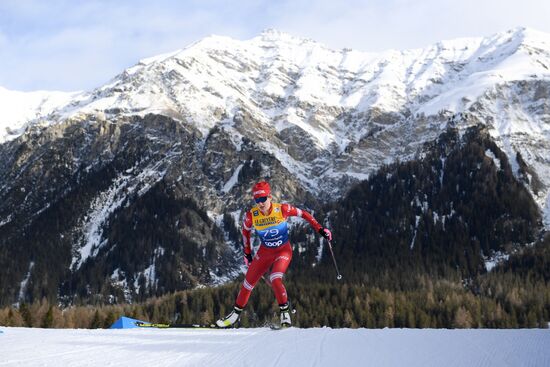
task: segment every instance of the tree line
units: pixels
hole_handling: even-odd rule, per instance
[[[287,289],[293,308],[297,309],[293,317],[295,325],[301,327],[319,327],[382,328],[386,327],[409,328],[547,328],[550,315],[550,234],[535,245],[516,254],[490,272],[465,281],[460,277],[435,279],[427,274],[414,276],[415,287],[407,289],[385,289],[364,283],[304,281],[291,272],[286,282]],[[240,280],[222,286],[182,291],[159,297],[152,298],[143,303],[91,306],[75,306],[63,309],[49,303],[45,298],[39,302],[0,309],[0,326],[15,326],[69,328],[109,328],[121,315],[156,323],[210,323],[230,310],[240,286]],[[278,313],[272,290],[261,281],[256,287],[242,317],[241,327],[259,327],[277,319]]]

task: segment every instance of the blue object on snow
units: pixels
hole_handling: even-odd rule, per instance
[[[110,329],[124,329],[137,328],[136,323],[137,322],[148,324],[148,322],[143,321],[130,318],[129,317],[121,316],[118,320],[111,325]]]

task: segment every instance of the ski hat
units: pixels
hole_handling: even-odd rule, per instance
[[[253,186],[252,191],[254,199],[261,197],[265,197],[270,195],[271,190],[270,189],[270,184],[265,181],[261,181],[259,182]]]

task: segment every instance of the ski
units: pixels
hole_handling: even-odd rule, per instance
[[[149,328],[174,328],[195,329],[222,329],[213,324],[173,324],[157,323],[153,323],[135,322],[136,327]]]
[[[291,328],[291,326],[284,325],[270,324],[269,326],[271,330],[283,330]]]
[[[235,329],[230,327],[226,328],[221,328],[213,324],[177,324],[155,323],[135,322],[135,326],[142,328],[152,328],[163,329],[170,328],[193,329],[215,329],[219,330],[230,329]],[[292,327],[290,326],[271,323],[266,325],[272,330],[282,330],[287,329]]]

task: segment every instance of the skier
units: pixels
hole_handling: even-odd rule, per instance
[[[254,185],[252,191],[254,200],[256,204],[252,209],[246,212],[242,227],[242,231],[244,246],[244,260],[248,268],[245,278],[235,302],[233,310],[225,317],[215,322],[218,327],[224,328],[233,326],[240,318],[240,314],[246,305],[254,287],[261,277],[271,267],[269,279],[280,308],[280,319],[282,328],[291,326],[290,309],[286,290],[282,282],[282,278],[288,267],[292,258],[292,250],[289,240],[287,218],[294,216],[302,217],[321,235],[330,241],[332,237],[331,231],[319,224],[312,215],[305,211],[294,207],[288,204],[283,204],[272,202],[270,185],[263,180]],[[251,239],[250,233],[253,227],[260,238],[262,244],[254,257],[252,256]]]

